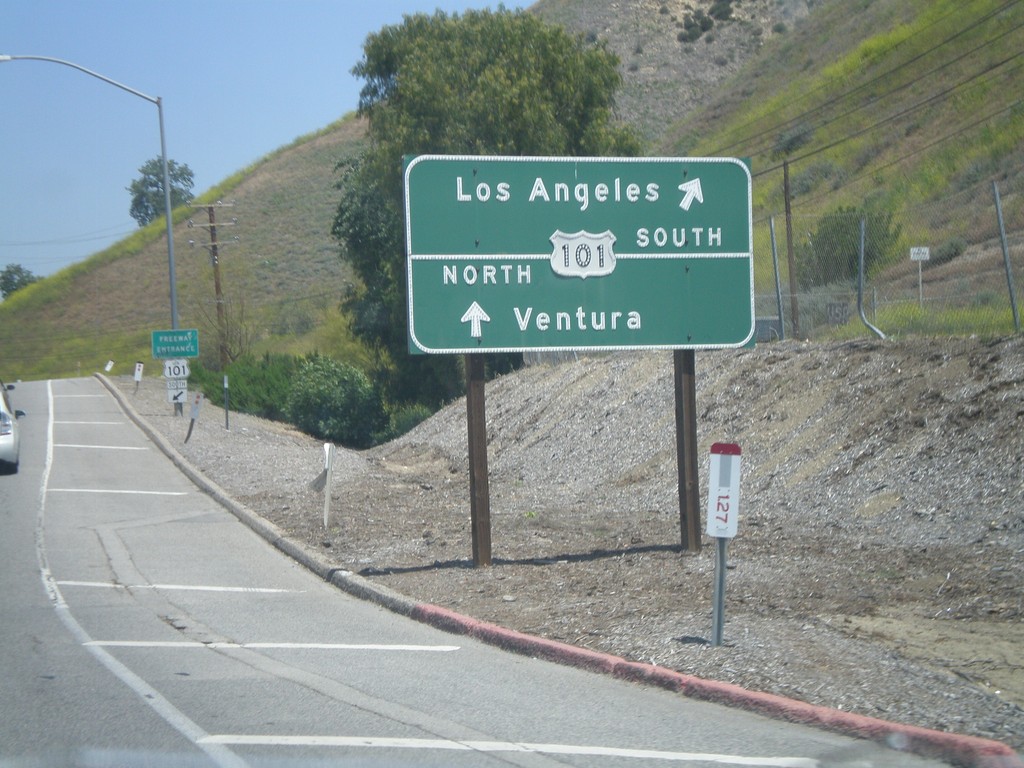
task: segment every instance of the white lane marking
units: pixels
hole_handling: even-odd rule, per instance
[[[139,648],[192,649],[202,648],[215,649],[305,650],[372,651],[411,652],[436,652],[445,653],[460,650],[460,646],[439,645],[435,646],[390,644],[363,644],[276,642],[253,642],[245,643],[223,642],[175,641],[124,641],[114,640],[108,641],[92,640],[85,645],[103,647]]]
[[[99,494],[103,493],[112,494],[143,495],[172,496],[182,496],[187,495],[187,492],[152,491],[130,490],[104,489],[53,488],[49,488],[45,490],[49,493],[88,493]]]
[[[150,589],[168,591],[172,590],[241,593],[275,594],[284,593],[291,594],[304,591],[275,588],[242,587],[195,585],[155,584],[127,585],[111,582],[103,582],[68,580],[61,580],[56,583],[63,586],[141,590]]]
[[[123,425],[127,422],[121,421],[54,421],[55,425]]]
[[[324,736],[246,735],[223,734],[207,736],[203,742],[236,746],[313,746],[391,749],[409,749],[531,753],[561,755],[616,757],[679,762],[712,762],[724,765],[747,766],[764,766],[770,768],[820,768],[820,764],[816,759],[796,757],[743,756],[711,753],[682,752],[642,749],[632,749],[596,746],[477,741],[456,741],[441,739],[424,739],[340,736]]]
[[[247,768],[247,763],[225,745],[200,743],[208,735],[203,729],[172,704],[157,690],[103,648],[90,646],[87,651],[171,727],[202,749],[216,765],[225,768]],[[53,463],[54,404],[53,383],[50,379],[47,385],[49,411],[46,442],[46,453],[39,492],[39,509],[36,522],[35,547],[42,584],[61,622],[76,641],[83,645],[92,639],[75,617],[66,602],[49,566],[45,542],[45,515],[49,481]]]
[[[147,447],[122,446],[102,445],[70,444],[54,444],[55,449],[56,448],[98,449],[136,451],[146,451],[150,449]]]

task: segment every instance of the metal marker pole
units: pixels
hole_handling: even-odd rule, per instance
[[[886,336],[883,332],[868,321],[864,310],[863,295],[865,272],[865,235],[866,223],[863,218],[860,222],[859,256],[858,277],[858,296],[857,301],[858,307],[858,311],[864,325],[870,329],[880,339],[885,340]]]
[[[223,379],[224,397],[225,430],[229,431],[229,387],[228,376],[224,375]]]
[[[922,266],[920,259],[918,262],[918,309],[925,309],[925,280],[923,275],[924,269]]]
[[[1008,249],[1000,196],[997,182],[993,179],[993,190],[995,201],[1000,238],[1008,284],[1011,307],[1015,329],[1018,334],[1021,330],[1021,323]]]
[[[775,278],[776,295],[779,323],[779,340],[784,341],[786,337],[785,332],[785,322],[778,255],[774,222],[774,217],[769,217],[770,226],[771,246]]]
[[[716,564],[714,592],[712,646],[721,646],[724,626],[724,604],[725,586],[727,565],[726,560],[727,538],[723,537],[716,537]]]

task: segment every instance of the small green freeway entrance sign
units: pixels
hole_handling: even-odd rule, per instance
[[[198,357],[199,351],[198,329],[176,329],[174,330],[159,330],[151,332],[151,338],[152,356],[156,359],[181,358]]]
[[[743,161],[726,158],[552,158],[445,156],[407,156],[404,173],[410,351],[418,353],[464,353],[539,350],[707,349],[743,346],[754,333],[751,192],[751,175]]]

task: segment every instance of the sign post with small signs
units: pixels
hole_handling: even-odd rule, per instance
[[[713,618],[712,646],[721,646],[724,623],[724,603],[726,564],[726,546],[728,539],[735,537],[738,529],[740,468],[741,450],[739,445],[731,443],[715,443],[711,448],[711,453],[708,482],[707,534],[716,539],[717,546]]]
[[[183,404],[187,399],[187,380],[190,373],[190,369],[187,360],[181,359],[166,359],[164,363],[163,374],[166,382],[167,396],[167,402],[177,405]]]

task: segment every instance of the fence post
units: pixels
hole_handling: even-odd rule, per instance
[[[797,286],[797,278],[795,264],[793,244],[789,172],[788,160],[784,160],[783,166],[784,174],[784,189],[786,224],[787,248],[787,255],[791,301],[791,313],[793,328],[793,337],[800,338]]]
[[[858,296],[857,300],[859,313],[863,323],[882,340],[886,338],[884,333],[868,321],[865,313],[863,299],[864,280],[865,270],[865,240],[866,222],[861,218],[860,225],[859,257],[858,280]]]
[[[1021,326],[1010,260],[1001,205],[1001,201],[997,183],[993,179],[993,189],[996,207],[999,230],[1011,305],[1014,322],[1015,331],[1020,334]]]
[[[780,273],[774,221],[774,217],[769,217],[771,244],[771,248],[773,260],[775,279],[777,306],[777,310],[779,321],[780,342],[785,340],[785,323],[782,296]]]

